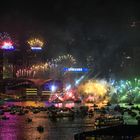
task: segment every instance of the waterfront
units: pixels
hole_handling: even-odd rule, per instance
[[[74,138],[74,134],[85,131],[86,130],[92,130],[94,129],[94,125],[93,124],[94,120],[93,119],[88,117],[82,118],[73,118],[75,119],[67,118],[60,118],[54,121],[49,119],[46,112],[44,111],[38,112],[40,113],[35,114],[32,112],[30,112],[24,115],[12,115],[8,112],[5,112],[5,114],[8,118],[9,116],[9,120],[0,120],[0,136],[1,140],[46,140],[57,140],[59,137],[59,140],[73,140]],[[33,104],[32,105],[36,105],[36,102],[29,102],[31,101],[27,102],[15,102],[16,105],[25,106],[31,106],[31,103]],[[37,131],[37,127],[40,125],[44,127],[44,132],[41,133]],[[43,106],[46,104],[43,102],[38,102],[37,105]],[[32,122],[28,123],[26,120],[27,118],[31,118],[32,120]],[[9,102],[5,105],[10,105],[14,104],[13,102]]]
[[[140,1],[120,1],[116,0],[108,1],[104,0],[68,1],[64,0],[60,1],[34,1],[33,2],[9,1],[1,6],[0,13],[1,20],[0,25],[0,117],[0,140],[125,140],[131,140],[140,135],[140,43]]]
[[[97,109],[94,104],[93,110],[94,108],[93,114],[89,114],[89,110],[84,114],[85,111],[81,108],[87,108],[87,106],[83,106],[83,104],[79,109],[78,114],[76,110],[75,109],[79,107],[75,108],[76,104],[74,104],[74,108],[70,108],[74,111],[74,117],[58,116],[56,117],[54,113],[65,113],[62,111],[65,107],[58,108],[54,107],[52,109],[52,104],[57,106],[57,104],[47,102],[47,101],[22,101],[18,102],[5,102],[0,108],[0,136],[1,140],[57,140],[74,140],[74,135],[80,133],[88,131],[92,131],[99,128],[104,127],[106,127],[106,125],[113,126],[121,124],[140,126],[136,124],[140,123],[138,118],[140,117],[139,112],[139,104],[135,104],[131,105],[127,104],[122,104],[118,105],[113,104],[109,106],[105,106]],[[99,119],[103,120],[98,124],[98,119]],[[50,117],[49,113],[52,113],[53,117]],[[71,107],[71,103],[68,102],[67,106],[70,105]],[[43,131],[38,129],[39,125]],[[107,121],[107,117],[108,119],[108,124]],[[124,111],[124,113],[120,112]],[[105,122],[103,121],[106,120]]]

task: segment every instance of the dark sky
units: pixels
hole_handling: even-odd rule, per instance
[[[84,61],[87,56],[91,55],[95,59],[96,67],[106,66],[107,68],[111,67],[115,67],[114,65],[120,65],[120,52],[126,48],[140,45],[140,2],[135,0],[70,0],[52,0],[44,2],[40,1],[28,1],[20,2],[14,1],[1,5],[0,12],[0,31],[3,32],[3,31],[7,32],[17,40],[18,40],[20,47],[26,46],[25,41],[31,36],[37,35],[42,36],[47,43],[44,49],[44,56],[49,58],[66,53],[70,53],[80,60]],[[136,26],[131,27],[133,21],[136,21]]]

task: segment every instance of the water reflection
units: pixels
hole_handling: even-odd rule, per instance
[[[59,140],[71,140],[75,139],[73,137],[75,133],[77,133],[81,132],[85,130],[93,130],[93,120],[89,118],[88,117],[83,119],[81,118],[70,119],[68,118],[60,118],[55,120],[50,120],[47,116],[47,112],[41,112],[37,114],[30,112],[28,114],[20,116],[21,115],[12,115],[8,112],[4,113],[11,119],[7,120],[0,120],[0,140]],[[35,106],[33,107],[41,106],[45,106],[50,105],[46,102],[37,102],[29,101],[27,102],[9,102],[5,104],[7,105],[11,105],[30,106]],[[40,125],[44,127],[44,132],[42,133],[38,132],[36,128]],[[31,118],[33,122],[29,123],[26,120],[27,118]]]

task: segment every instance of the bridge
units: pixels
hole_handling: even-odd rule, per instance
[[[58,80],[48,79],[30,79],[22,78],[18,78],[16,79],[3,79],[3,81],[2,81],[5,87],[10,89],[27,87],[27,88],[32,87],[40,88],[42,86],[46,83],[57,81]]]
[[[10,95],[10,96],[14,95],[21,96],[31,96],[33,98],[37,96],[37,95],[41,97],[42,95],[45,99],[45,96],[50,96],[51,92],[51,86],[52,84],[56,84],[57,82],[58,86],[58,90],[60,91],[61,90],[62,92],[63,88],[63,85],[61,81],[60,80],[46,79],[30,79],[22,78],[18,78],[16,79],[5,79],[2,81],[4,89],[4,94]]]

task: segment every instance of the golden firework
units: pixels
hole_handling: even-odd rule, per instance
[[[81,84],[78,88],[78,92],[86,97],[87,99],[95,101],[96,100],[104,100],[105,98],[108,94],[108,90],[109,86],[108,88],[108,83],[103,80],[90,80],[86,82],[87,83]]]
[[[42,48],[44,44],[45,43],[41,40],[37,38],[33,38],[27,41],[27,42],[30,46],[31,47],[38,47]]]

